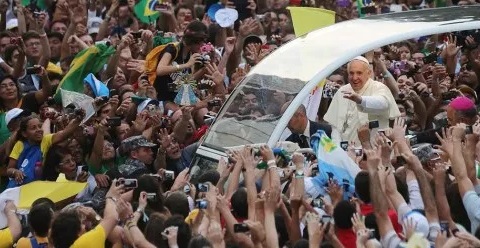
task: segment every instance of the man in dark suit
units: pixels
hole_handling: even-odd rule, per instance
[[[299,107],[290,120],[287,126],[292,133],[286,140],[296,143],[302,148],[310,148],[310,138],[319,130],[323,130],[328,136],[328,137],[332,138],[332,127],[328,124],[323,124],[308,120],[305,107],[302,103]],[[282,109],[282,113],[284,112],[289,103],[286,103]]]

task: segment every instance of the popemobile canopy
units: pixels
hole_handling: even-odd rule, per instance
[[[304,103],[318,83],[353,58],[376,48],[404,40],[435,34],[466,30],[480,29],[480,5],[428,9],[371,16],[366,18],[346,21],[311,32],[284,45],[268,56],[252,69],[246,77],[236,88],[229,97],[197,150],[195,158],[191,164],[201,166],[215,166],[219,158],[226,156],[225,152],[226,148],[250,144],[266,143],[272,147],[280,140],[288,122],[300,104]],[[260,105],[265,109],[282,107],[275,105],[272,94],[276,91],[280,91],[294,99],[282,115],[271,115],[267,114],[259,118],[254,118],[240,115],[238,107],[244,94],[254,93]]]

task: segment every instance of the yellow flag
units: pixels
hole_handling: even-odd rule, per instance
[[[308,32],[331,25],[335,23],[335,12],[329,10],[317,8],[303,7],[289,7],[286,9],[290,10],[291,15],[295,33],[296,37],[298,37],[308,33]]]
[[[18,208],[25,209],[29,209],[34,201],[39,198],[45,197],[51,199],[55,203],[77,195],[80,192],[86,187],[87,183],[81,183],[70,181],[64,182],[35,181],[21,186],[20,187],[19,203],[17,206]]]

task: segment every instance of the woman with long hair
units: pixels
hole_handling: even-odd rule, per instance
[[[8,165],[7,174],[10,179],[7,188],[16,187],[37,180],[41,179],[41,173],[44,159],[51,146],[64,140],[71,136],[78,127],[84,115],[77,115],[68,125],[65,129],[56,133],[44,135],[40,119],[36,115],[31,115],[21,120],[19,129],[17,133],[16,142],[10,154]]]

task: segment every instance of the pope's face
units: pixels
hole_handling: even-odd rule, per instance
[[[348,76],[349,82],[354,91],[358,91],[362,89],[370,77],[371,76],[371,72],[369,67],[365,62],[355,60],[350,63],[348,70]]]

